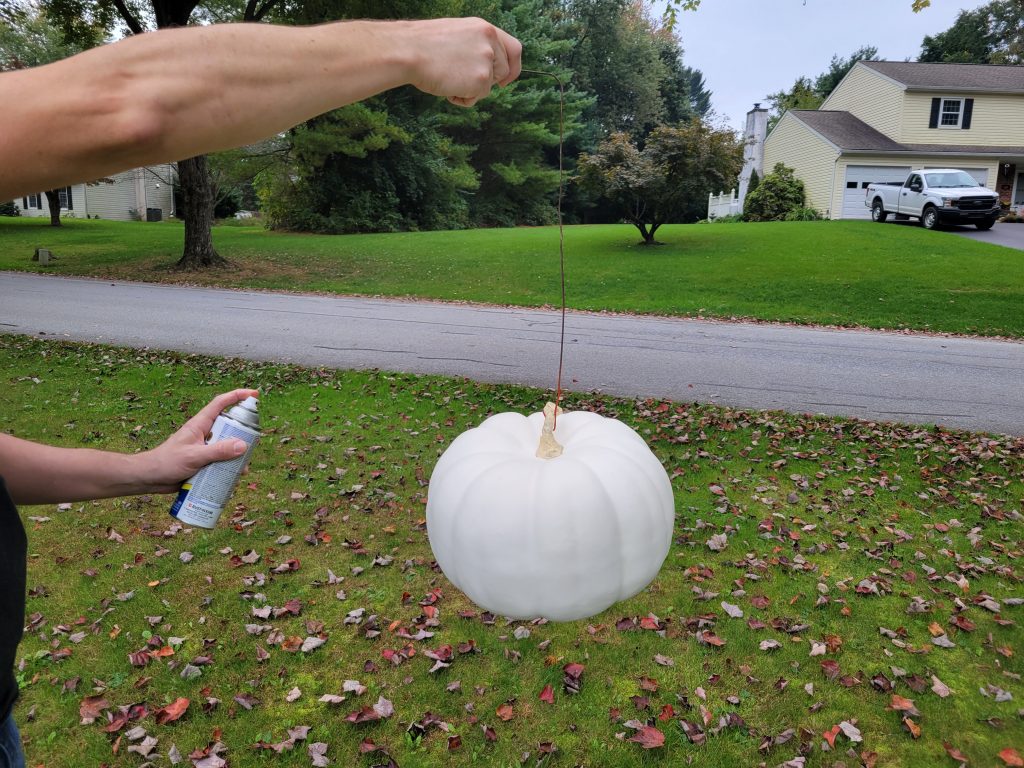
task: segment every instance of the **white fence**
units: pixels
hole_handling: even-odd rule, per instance
[[[728,194],[722,193],[716,195],[709,194],[707,219],[714,219],[726,216],[742,213],[742,206],[737,196],[735,188]]]

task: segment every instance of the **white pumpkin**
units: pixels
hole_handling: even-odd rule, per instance
[[[555,431],[563,451],[552,458],[539,458],[538,443],[544,431],[550,436],[554,406],[549,404],[545,414],[500,413],[458,436],[440,458],[430,479],[426,516],[429,539],[436,560],[448,579],[483,609],[515,619],[545,618],[561,622],[589,617],[639,592],[655,578],[670,548],[674,523],[674,504],[670,478],[642,438],[622,422],[589,412],[559,412]]]

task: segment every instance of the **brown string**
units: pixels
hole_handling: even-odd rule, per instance
[[[557,425],[557,416],[560,408],[561,394],[561,388],[564,354],[566,309],[565,267],[564,246],[564,230],[562,212],[562,206],[564,191],[563,149],[564,143],[564,86],[562,81],[555,73],[524,69],[521,73],[551,77],[557,82],[559,89],[559,150],[558,155],[559,177],[557,204],[557,209],[559,232],[559,245],[561,292],[561,325],[559,347],[559,360],[556,384],[555,412],[553,426],[553,430]]]

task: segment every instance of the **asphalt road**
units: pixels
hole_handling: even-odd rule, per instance
[[[955,427],[1024,435],[1024,344],[998,341],[597,314],[568,313],[563,382],[566,389],[815,413]],[[373,368],[468,377],[479,381],[517,383],[553,389],[558,360],[559,312],[436,303],[279,294],[155,285],[0,272],[0,332],[51,337],[350,369]]]

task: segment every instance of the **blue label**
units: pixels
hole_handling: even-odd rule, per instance
[[[170,512],[171,515],[177,517],[180,510],[192,486],[187,484],[181,488],[178,495],[172,505]]]

